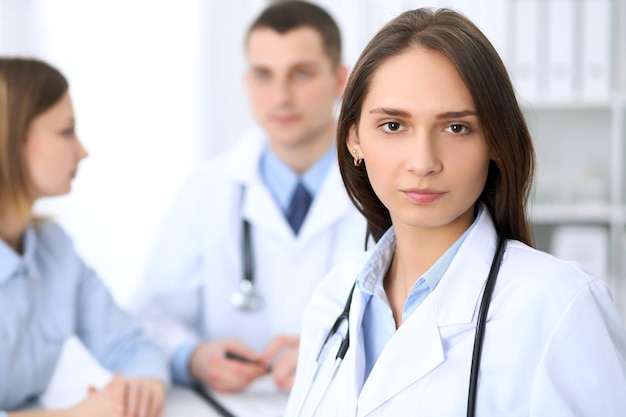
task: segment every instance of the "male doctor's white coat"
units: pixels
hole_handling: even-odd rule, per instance
[[[228,338],[236,338],[261,353],[278,334],[299,334],[303,311],[314,289],[336,263],[364,251],[366,222],[351,203],[343,186],[336,161],[330,168],[310,208],[299,234],[295,236],[260,176],[259,161],[266,139],[260,131],[254,129],[224,154],[209,162],[192,174],[179,193],[163,225],[137,297],[138,311],[149,333],[171,354],[183,343]],[[243,311],[231,304],[231,297],[237,290],[243,275],[242,245],[241,232],[244,217],[251,223],[255,271],[254,284],[263,304],[258,311]]]
[[[572,263],[561,261],[516,241],[508,241],[489,310],[479,376],[476,415],[482,417],[626,417],[626,334],[605,283],[593,278]],[[477,312],[496,246],[496,232],[487,211],[483,209],[478,222],[468,236],[437,287],[399,328],[385,347],[363,385],[364,359],[361,325],[365,297],[356,287],[350,311],[350,348],[315,416],[397,416],[460,417],[466,415],[469,379]],[[366,264],[371,252],[335,269],[323,282],[305,312],[296,382],[290,396],[287,417],[294,417],[303,398],[315,358],[329,329],[342,310],[351,286]],[[320,387],[327,382],[330,363],[334,360],[337,347],[335,343],[307,399],[303,416],[307,416],[320,395]],[[385,261],[369,265],[382,276],[387,269]]]

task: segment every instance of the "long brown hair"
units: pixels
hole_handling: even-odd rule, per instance
[[[31,208],[27,190],[27,170],[24,163],[23,150],[29,128],[33,119],[55,105],[68,90],[68,83],[65,77],[55,68],[39,60],[22,58],[0,58],[0,220],[8,210],[16,210],[19,216],[24,218],[29,217]]]
[[[367,95],[373,74],[383,62],[412,48],[425,48],[443,55],[455,66],[471,95],[493,159],[490,163],[486,184],[479,198],[487,207],[495,223],[496,228],[508,239],[517,239],[532,246],[533,240],[526,207],[534,173],[535,155],[530,135],[505,66],[494,48],[486,37],[469,19],[452,10],[420,8],[401,14],[380,30],[368,44],[360,56],[348,81],[339,117],[337,138],[340,169],[345,186],[352,201],[367,220],[369,232],[376,242],[391,225],[390,213],[376,195],[369,181],[364,163],[359,167],[354,167],[353,158],[346,145],[351,127],[358,129],[363,101]]]

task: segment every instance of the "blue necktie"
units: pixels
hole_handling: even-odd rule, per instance
[[[292,199],[287,210],[286,217],[295,234],[297,235],[306,215],[312,200],[312,196],[306,188],[300,181],[298,183],[292,195]]]

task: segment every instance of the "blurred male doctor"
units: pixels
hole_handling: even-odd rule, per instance
[[[348,70],[341,62],[341,42],[338,26],[328,13],[315,5],[300,1],[282,1],[266,8],[250,26],[246,40],[248,66],[245,81],[255,118],[263,129],[249,133],[227,152],[204,165],[190,176],[178,194],[161,231],[138,294],[136,305],[149,334],[166,348],[175,382],[186,384],[200,382],[219,392],[239,392],[271,368],[272,378],[281,390],[291,389],[296,365],[302,312],[316,286],[334,264],[363,250],[366,228],[365,221],[351,203],[342,184],[336,159],[334,110],[346,82]],[[245,257],[250,259],[251,279],[244,280]],[[249,256],[244,249],[245,228],[249,228]],[[233,360],[231,353],[249,360]]]

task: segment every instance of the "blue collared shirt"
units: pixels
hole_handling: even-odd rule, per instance
[[[19,255],[0,239],[0,347],[0,409],[12,410],[42,394],[48,386],[64,343],[72,335],[76,335],[102,365],[109,370],[120,370],[124,375],[154,377],[169,385],[169,377],[165,356],[157,346],[145,337],[137,324],[123,311],[119,308],[95,272],[87,267],[74,250],[71,240],[58,225],[49,221],[35,221],[27,230],[23,239],[23,256]]]
[[[395,233],[392,226],[380,239],[372,256],[357,280],[357,286],[367,299],[363,317],[362,328],[364,340],[365,362],[365,372],[363,382],[367,379],[374,365],[384,348],[396,331],[396,326],[392,310],[384,289],[384,278],[394,254],[396,243]],[[410,316],[421,304],[426,297],[435,289],[454,258],[464,240],[476,224],[476,219],[471,226],[463,234],[416,282],[409,293],[402,312],[402,322],[406,321]]]
[[[300,176],[275,155],[269,148],[266,148],[261,157],[260,162],[260,171],[264,182],[270,191],[276,202],[284,213],[287,211],[291,198],[299,180],[303,182],[305,186],[314,199],[319,190],[328,171],[335,158],[336,149],[333,145],[321,158],[304,173]]]
[[[267,187],[283,213],[287,211],[291,198],[299,180],[303,181],[305,186],[314,199],[322,185],[324,179],[332,164],[335,163],[336,147],[332,146],[319,160],[300,176],[275,155],[267,146],[262,153],[259,163],[259,170],[264,183]],[[172,357],[170,364],[173,379],[176,383],[191,384],[195,382],[189,372],[189,361],[194,350],[201,341],[194,341],[182,345],[178,347]]]

